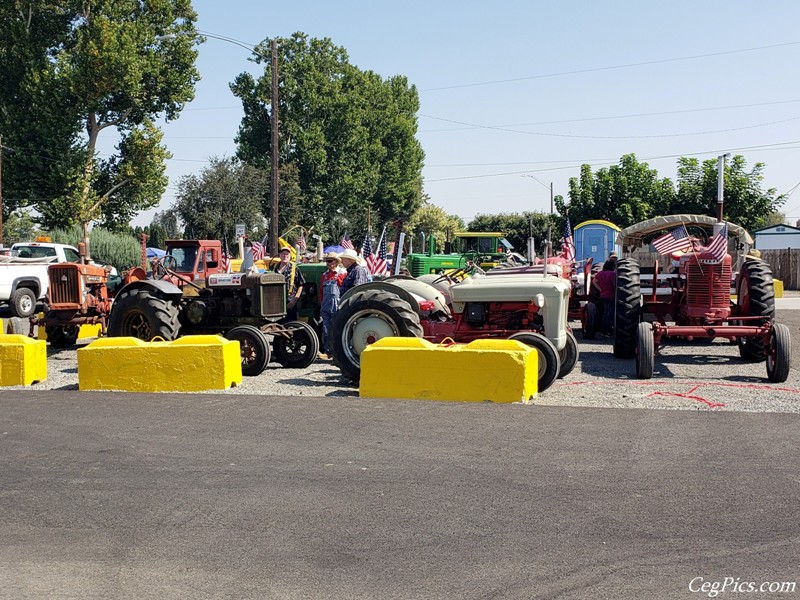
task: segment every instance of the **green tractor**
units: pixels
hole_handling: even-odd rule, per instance
[[[427,253],[409,253],[405,258],[406,267],[412,276],[417,277],[428,274],[467,268],[474,263],[481,267],[484,271],[492,268],[505,261],[514,248],[501,232],[456,232],[452,243],[448,244],[449,253],[439,254],[434,253],[435,241],[431,235],[429,240]]]

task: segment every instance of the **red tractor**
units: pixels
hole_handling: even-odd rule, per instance
[[[665,341],[678,338],[687,340],[725,338],[738,344],[741,359],[751,362],[766,361],[768,380],[781,383],[787,379],[791,364],[791,341],[788,326],[774,322],[775,305],[772,273],[769,265],[760,260],[747,257],[734,281],[732,277],[732,256],[726,252],[721,259],[699,240],[691,236],[691,248],[680,257],[674,272],[666,277],[659,277],[658,261],[653,269],[651,289],[643,294],[639,263],[631,259],[620,259],[617,264],[613,353],[618,358],[636,358],[636,377],[647,379],[653,377],[656,349]],[[673,215],[649,220],[621,230],[618,240],[624,247],[634,247],[651,234],[680,226],[721,229],[723,225],[713,218],[700,215]],[[739,239],[739,246],[746,250],[752,240],[743,228],[728,222],[728,230]],[[660,293],[659,282],[662,278],[669,283],[668,294]],[[731,282],[735,284],[736,302],[731,301]],[[645,320],[646,315],[653,315],[654,321]]]
[[[563,377],[575,367],[578,359],[577,343],[568,326],[567,313],[570,284],[561,278],[532,274],[506,274],[499,272],[492,276],[477,274],[457,283],[448,275],[427,274],[418,279],[401,276],[357,286],[345,294],[331,323],[330,342],[333,359],[344,375],[354,381],[360,380],[360,354],[368,345],[384,337],[421,337],[436,343],[449,339],[461,344],[485,338],[518,340],[535,348],[539,353],[538,390],[543,392],[559,377]]]

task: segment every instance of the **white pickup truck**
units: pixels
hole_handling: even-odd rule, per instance
[[[45,242],[28,242],[13,244],[10,256],[0,256],[0,303],[8,303],[12,317],[28,317],[34,313],[38,301],[46,297],[49,286],[48,265],[61,262],[80,262],[80,256],[77,249],[68,245]]]

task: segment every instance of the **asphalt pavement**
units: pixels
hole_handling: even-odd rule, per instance
[[[339,599],[678,598],[709,597],[689,590],[708,582],[797,582],[799,565],[800,415],[583,408],[310,397],[168,394],[110,394],[32,390],[25,393],[0,391],[0,598],[234,598]]]

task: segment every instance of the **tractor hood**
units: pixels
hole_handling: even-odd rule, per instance
[[[695,225],[710,229],[717,223],[717,219],[706,215],[686,214],[679,214],[657,217],[640,222],[621,230],[617,235],[617,243],[625,248],[641,246],[645,237],[663,230],[668,230],[681,225]],[[749,248],[753,243],[753,239],[744,228],[728,221],[728,227],[730,235],[734,235],[738,238],[739,242]]]
[[[548,299],[565,302],[569,295],[570,289],[570,283],[566,280],[558,277],[530,274],[510,273],[490,276],[475,276],[467,278],[462,282],[452,286],[450,290],[455,311],[461,312],[455,305],[471,302],[525,302],[536,301],[539,294],[544,298],[546,303]]]

